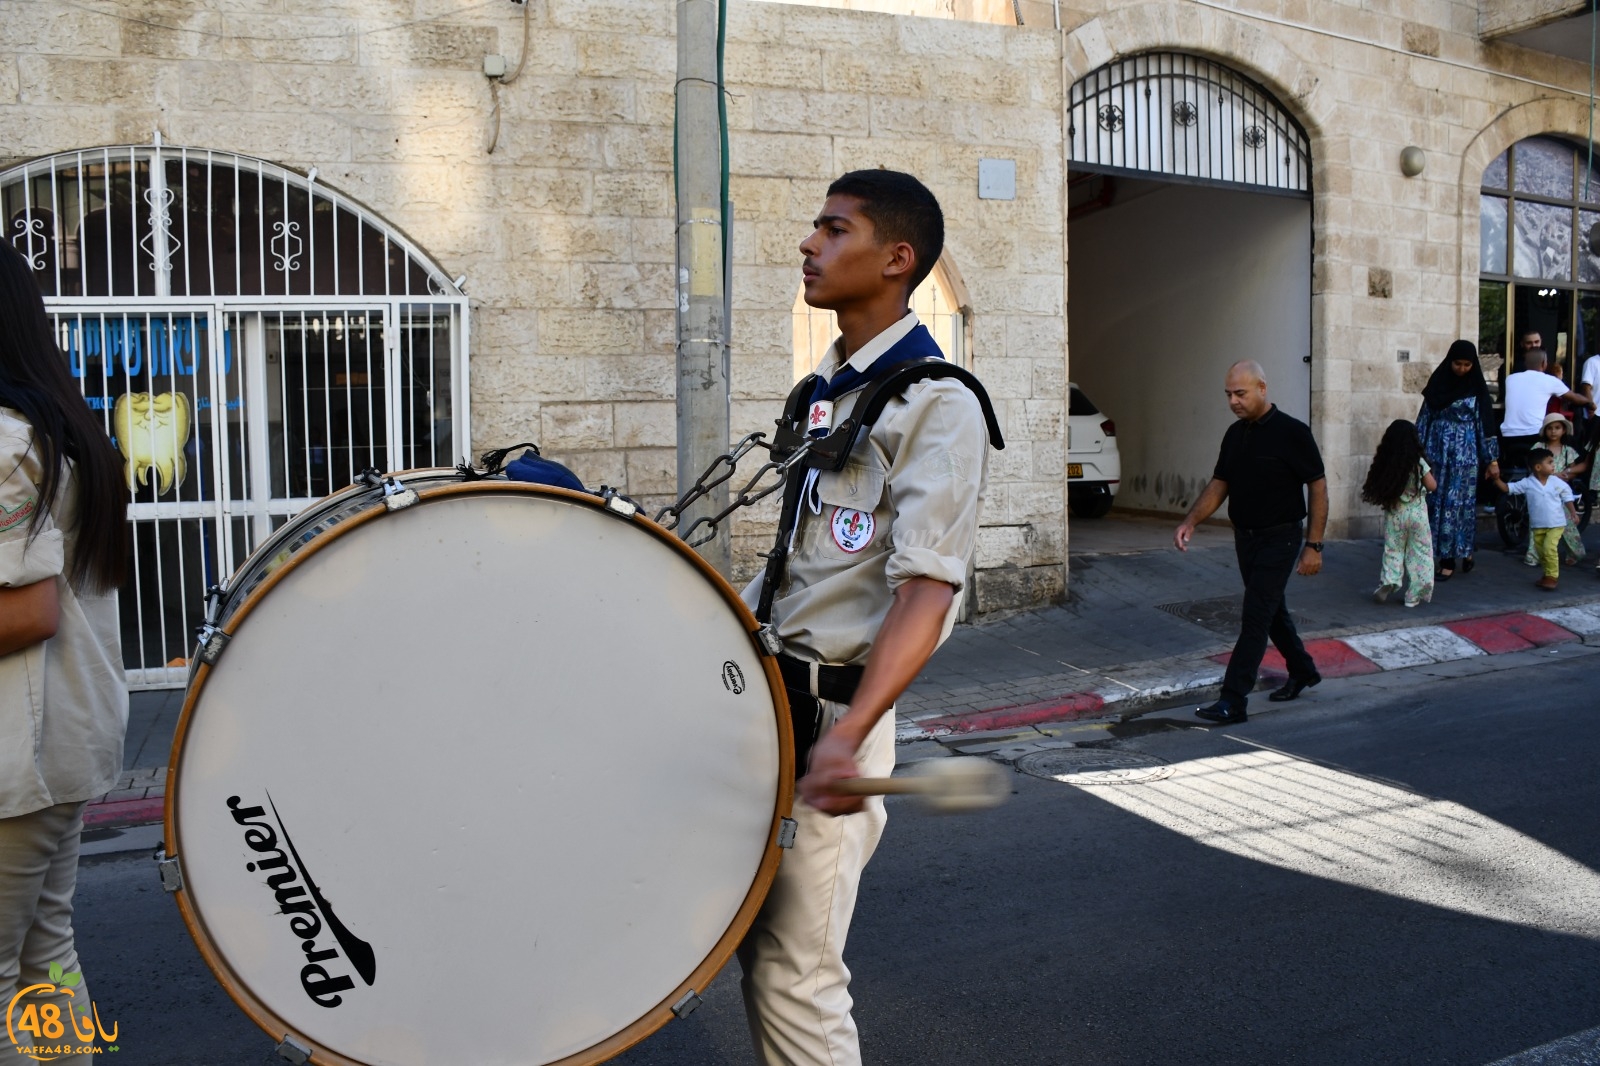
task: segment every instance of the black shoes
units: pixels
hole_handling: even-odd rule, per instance
[[[1219,724],[1235,724],[1247,721],[1247,715],[1244,707],[1233,703],[1227,699],[1223,698],[1208,706],[1199,708],[1195,712],[1196,716],[1202,719]]]
[[[1281,687],[1270,694],[1268,698],[1273,702],[1287,702],[1295,699],[1306,689],[1317,685],[1322,679],[1319,674],[1314,672],[1309,677],[1301,678],[1291,678]]]

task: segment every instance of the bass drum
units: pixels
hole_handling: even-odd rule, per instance
[[[293,1061],[370,1066],[589,1064],[609,1059],[692,1006],[747,930],[773,879],[793,784],[788,713],[774,659],[759,652],[754,618],[723,579],[672,535],[591,495],[495,479],[467,481],[451,470],[403,475],[405,493],[355,487],[313,506],[263,544],[222,592],[193,671],[170,762],[163,875],[204,958],[231,996]]]

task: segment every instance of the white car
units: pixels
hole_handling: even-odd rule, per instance
[[[1098,409],[1076,385],[1069,383],[1068,439],[1068,502],[1074,515],[1084,518],[1102,518],[1110,509],[1120,481],[1120,456],[1117,444],[1115,423]]]

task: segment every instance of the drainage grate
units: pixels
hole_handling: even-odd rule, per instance
[[[1031,753],[1016,761],[1016,768],[1030,775],[1073,785],[1106,785],[1144,783],[1162,780],[1172,775],[1173,767],[1159,759],[1138,752],[1109,750],[1093,748],[1062,748]]]
[[[1242,620],[1242,599],[1240,595],[1162,604],[1156,605],[1158,609],[1217,633],[1231,636],[1237,634]]]

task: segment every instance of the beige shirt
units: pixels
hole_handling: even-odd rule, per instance
[[[57,583],[60,617],[55,637],[0,658],[0,817],[15,817],[58,804],[83,801],[110,791],[120,771],[127,716],[127,693],[121,654],[116,592],[101,596],[76,592],[63,576],[72,567],[76,522],[76,484],[70,478],[57,493],[55,504],[30,540],[31,517],[38,504],[42,469],[31,426],[15,411],[0,406],[0,587],[21,587],[52,578]]]
[[[802,500],[798,525],[786,573],[775,597],[772,620],[789,656],[829,664],[864,664],[898,587],[913,577],[928,577],[951,585],[958,590],[945,621],[942,643],[959,611],[977,538],[979,501],[986,481],[988,434],[980,403],[970,390],[951,379],[919,381],[887,404],[865,442],[858,441],[843,471],[818,473]],[[909,313],[854,354],[847,364],[863,372],[919,323],[915,315]],[[863,392],[859,390],[837,399],[833,425],[846,419]],[[837,340],[817,373],[831,378],[841,353]],[[759,596],[760,578],[745,589],[745,600],[753,606]]]

